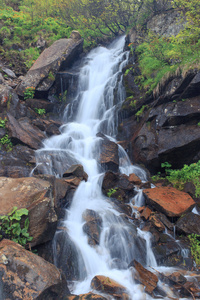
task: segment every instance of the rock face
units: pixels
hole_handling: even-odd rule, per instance
[[[92,210],[87,209],[84,213],[83,215],[83,219],[87,222],[83,225],[83,230],[88,236],[88,243],[91,245],[95,245],[99,244],[101,229],[102,223],[102,219],[99,214]]]
[[[103,296],[92,293],[86,293],[88,294],[74,295],[66,296],[64,300],[94,300],[92,299],[97,300],[104,300],[108,299],[104,297]]]
[[[54,294],[55,299],[60,299],[69,293],[66,282],[67,281],[63,280],[61,274],[55,266],[49,263],[40,257],[25,249],[16,243],[9,240],[4,240],[0,242],[0,270],[1,290],[0,295],[2,300],[11,299],[9,300],[22,299],[53,299],[51,294]],[[46,298],[42,298],[38,297],[43,293],[45,293]],[[1,262],[4,257],[4,263]]]
[[[145,189],[143,192],[146,199],[146,203],[152,207],[153,208],[159,211],[164,213],[166,216],[171,217],[178,217],[187,212],[192,210],[192,209],[195,205],[195,203],[193,199],[186,193],[182,192],[179,191],[174,188],[168,187],[160,187],[162,188]]]
[[[30,244],[33,246],[43,243],[52,239],[54,235],[56,229],[57,223],[57,217],[54,208],[52,189],[51,184],[47,181],[42,180],[31,177],[25,178],[14,179],[10,178],[2,177],[0,179],[0,201],[1,205],[0,214],[3,215],[7,215],[15,205],[18,209],[23,208],[27,208],[29,211],[29,221],[30,219],[29,234],[34,238]]]
[[[18,86],[16,90],[19,95],[23,97],[26,87],[31,87],[31,86],[36,88],[36,92],[45,92],[49,90],[53,84],[55,80],[56,73],[61,70],[65,68],[70,66],[82,51],[83,45],[83,40],[80,35],[76,32],[77,33],[73,33],[69,39],[61,39],[53,43],[49,48],[45,49],[25,76],[23,80]]]

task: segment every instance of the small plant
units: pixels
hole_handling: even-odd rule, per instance
[[[12,146],[13,146],[11,141],[9,137],[8,138],[8,134],[4,135],[0,140],[0,144],[5,146],[5,147],[7,151],[11,151],[12,150]]]
[[[33,99],[34,97],[35,92],[35,88],[33,87],[26,87],[26,89],[24,93],[24,100],[29,99]]]
[[[197,125],[200,126],[200,122],[198,122]]]
[[[7,118],[4,119],[4,120],[0,118],[0,128],[5,128],[6,126]]]
[[[168,174],[170,173],[171,169],[170,169],[172,165],[170,163],[166,162],[162,163],[161,162],[161,167],[164,168],[165,168],[165,173]]]
[[[143,105],[139,111],[136,111],[138,112],[134,115],[137,117],[137,121],[139,121],[139,117],[142,116],[142,115],[144,111],[148,106],[149,105]]]
[[[136,108],[137,100],[132,100],[130,103],[130,105],[132,108]]]
[[[29,236],[28,230],[29,226],[29,218],[27,218],[24,222],[23,229],[21,226],[22,217],[24,216],[28,216],[28,212],[27,208],[17,209],[17,207],[13,207],[12,211],[7,215],[1,216],[0,217],[0,238],[2,238],[5,236],[7,237],[13,241],[18,243],[23,246],[24,246],[33,239],[33,238]]]
[[[55,81],[55,76],[54,76],[52,71],[50,71],[48,75],[48,79],[51,81]]]
[[[107,195],[109,198],[115,193],[116,193],[117,189],[116,187],[116,189],[112,188],[108,190]]]
[[[44,109],[40,109],[36,108],[34,109],[36,113],[42,116],[42,115],[46,114],[46,110]]]
[[[200,265],[200,235],[194,234],[192,234],[188,236],[190,242],[191,252],[192,255],[194,259],[196,264],[199,265]]]

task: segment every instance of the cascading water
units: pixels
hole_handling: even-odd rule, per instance
[[[98,146],[101,139],[96,133],[101,132],[113,141],[116,134],[116,111],[124,99],[124,91],[122,83],[122,69],[128,62],[128,52],[123,52],[125,38],[121,37],[108,48],[100,47],[93,50],[88,54],[84,65],[81,71],[77,95],[72,105],[68,105],[64,113],[64,124],[61,128],[61,134],[44,141],[44,148],[36,152],[37,165],[41,172],[58,176],[62,176],[65,170],[73,164],[79,163],[83,165],[85,171],[88,175],[88,182],[82,181],[76,191],[71,205],[66,212],[66,219],[62,223],[62,227],[66,227],[66,233],[58,231],[55,237],[55,249],[59,243],[61,249],[59,257],[55,257],[55,264],[64,270],[65,258],[69,249],[73,249],[76,262],[72,263],[71,270],[77,280],[73,282],[71,289],[74,294],[82,294],[91,291],[90,282],[95,275],[104,275],[118,282],[126,287],[131,299],[144,299],[144,294],[133,281],[132,269],[127,267],[132,260],[136,259],[146,265],[156,267],[156,262],[150,247],[150,234],[146,234],[137,229],[135,225],[124,219],[103,194],[101,188],[103,172],[96,159],[99,154]],[[101,232],[99,242],[96,246],[89,245],[87,237],[83,230],[85,222],[83,216],[87,210],[95,211],[101,219]],[[119,145],[120,172],[125,174],[136,173],[144,182],[146,179],[146,173],[138,167],[132,165],[125,151]],[[70,240],[70,246],[66,239]]]

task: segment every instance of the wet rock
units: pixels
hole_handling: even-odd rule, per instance
[[[200,235],[200,215],[195,214],[191,212],[186,214],[180,218],[179,219],[176,223],[176,228],[177,232],[186,234],[186,235],[194,233]]]
[[[165,229],[165,227],[163,223],[158,217],[156,214],[152,214],[150,217],[150,221],[157,230],[163,232]]]
[[[30,69],[22,81],[18,86],[16,90],[19,95],[23,96],[26,88],[32,86],[36,88],[36,93],[42,92],[46,92],[50,89],[54,82],[57,72],[66,68],[70,66],[83,50],[83,39],[79,38],[79,39],[72,34],[69,39],[61,39],[53,43],[49,48],[45,49]]]
[[[148,220],[152,212],[148,207],[145,207],[141,213],[140,212],[140,217],[146,220]]]
[[[179,272],[173,272],[173,273],[169,275],[169,279],[177,283],[184,284],[187,282],[186,278]]]
[[[88,238],[88,243],[93,246],[98,245],[100,240],[100,236],[102,223],[102,219],[99,214],[92,210],[87,209],[83,214],[83,219],[87,221],[86,222],[83,226],[83,231],[87,234]]]
[[[3,215],[7,215],[15,205],[18,209],[23,208],[27,208],[29,212],[29,218],[30,222],[29,229],[29,234],[34,238],[30,244],[32,247],[39,244],[43,243],[52,239],[55,233],[57,224],[57,217],[54,209],[53,196],[51,184],[47,181],[31,177],[25,178],[11,179],[13,178],[0,177],[0,201],[1,205],[0,214]]]
[[[84,170],[82,165],[78,164],[76,165],[72,165],[68,170],[64,172],[63,177],[66,178],[71,177],[72,175],[79,178],[80,180],[84,180],[87,181],[88,177],[88,176]]]
[[[97,300],[106,300],[108,299],[100,295],[95,294],[90,292],[90,293],[78,295],[73,295],[67,296],[62,300],[94,300],[92,299]]]
[[[48,136],[57,135],[61,134],[60,133],[59,127],[62,125],[61,122],[55,121],[51,119],[48,120],[40,118],[38,118],[34,120],[33,119],[32,124],[37,127],[42,131],[45,131],[47,135]]]
[[[68,280],[83,280],[86,276],[86,271],[83,259],[79,250],[69,236],[66,229],[64,229],[56,232],[54,240],[54,246],[55,264],[58,268],[62,270]]]
[[[8,121],[7,126],[9,134],[9,135],[13,141],[14,139],[16,142],[24,144],[29,146],[29,147],[33,149],[37,149],[41,147],[42,143],[41,141],[45,138],[45,134],[38,129],[37,127],[33,126],[28,118],[23,118],[19,120],[16,120],[12,115],[8,114],[7,113]]]
[[[116,143],[115,143],[111,141],[102,134],[100,133],[96,135],[102,139],[99,142],[99,152],[100,154],[98,159],[98,163],[102,165],[106,170],[110,170],[117,173],[119,166],[118,146]]]
[[[102,185],[103,193],[108,196],[113,197],[121,201],[127,201],[130,197],[134,195],[134,186],[132,183],[131,184],[127,175],[123,174],[114,173],[110,171],[109,171],[105,173]]]
[[[0,264],[1,287],[3,291],[3,299],[9,299],[13,300],[18,299],[52,299],[52,293],[54,293],[55,299],[59,299],[69,293],[66,282],[57,268],[53,265],[36,255],[31,252],[26,250],[18,244],[9,240],[4,240],[0,242],[0,257],[5,256],[7,260],[7,264]],[[44,294],[47,298],[41,298],[40,295]]]
[[[115,299],[129,299],[129,297],[126,293],[126,288],[115,281],[109,278],[104,276],[98,275],[93,278],[91,282],[91,287],[96,290],[110,295]]]
[[[5,74],[9,76],[10,78],[15,79],[16,77],[15,73],[11,70],[5,67],[1,67],[1,68]]]
[[[133,173],[129,175],[128,179],[132,184],[139,185],[141,184],[141,179]]]
[[[143,267],[140,263],[135,260],[134,261],[134,266],[136,270],[136,272],[134,275],[134,279],[138,281],[144,285],[145,287],[145,291],[150,294],[152,294],[153,290],[157,287],[158,277],[153,273]]]
[[[195,203],[193,199],[187,194],[183,192],[179,191],[174,188],[170,187],[162,187],[158,188],[148,189],[143,190],[143,193],[145,197],[146,201],[147,204],[151,207],[165,214],[166,216],[171,217],[178,217],[187,212],[192,210],[195,205]]]

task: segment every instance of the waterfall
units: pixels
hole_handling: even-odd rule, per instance
[[[66,228],[66,232],[58,231],[55,237],[55,248],[59,245],[61,249],[59,257],[55,257],[55,264],[66,271],[64,266],[67,255],[72,251],[76,261],[72,265],[72,269],[71,290],[73,294],[83,294],[91,291],[91,280],[96,275],[104,275],[118,282],[126,287],[131,299],[137,300],[144,299],[144,294],[134,281],[131,268],[127,268],[134,258],[145,265],[156,264],[155,259],[152,252],[148,253],[150,246],[150,234],[146,235],[140,231],[117,211],[107,197],[102,194],[101,186],[103,175],[102,170],[99,166],[97,160],[99,139],[96,134],[100,132],[112,141],[115,141],[117,130],[116,113],[125,96],[122,80],[122,70],[128,61],[128,52],[123,51],[125,37],[120,37],[107,48],[103,47],[98,47],[90,52],[85,59],[85,63],[81,70],[77,94],[72,105],[67,106],[64,112],[64,125],[60,128],[61,134],[50,138],[44,141],[44,147],[36,152],[37,165],[41,172],[54,175],[58,177],[63,175],[64,171],[73,164],[79,163],[83,165],[85,171],[88,175],[88,182],[82,181],[76,191],[71,205],[66,212],[66,217],[61,226]],[[101,220],[101,231],[99,243],[95,246],[88,244],[88,239],[83,230],[85,223],[83,216],[87,210],[95,211]],[[141,168],[132,165],[125,151],[119,146],[120,173],[127,174],[134,173],[140,177],[142,181],[146,181],[146,174]],[[70,240],[70,245],[68,244],[67,240]]]

